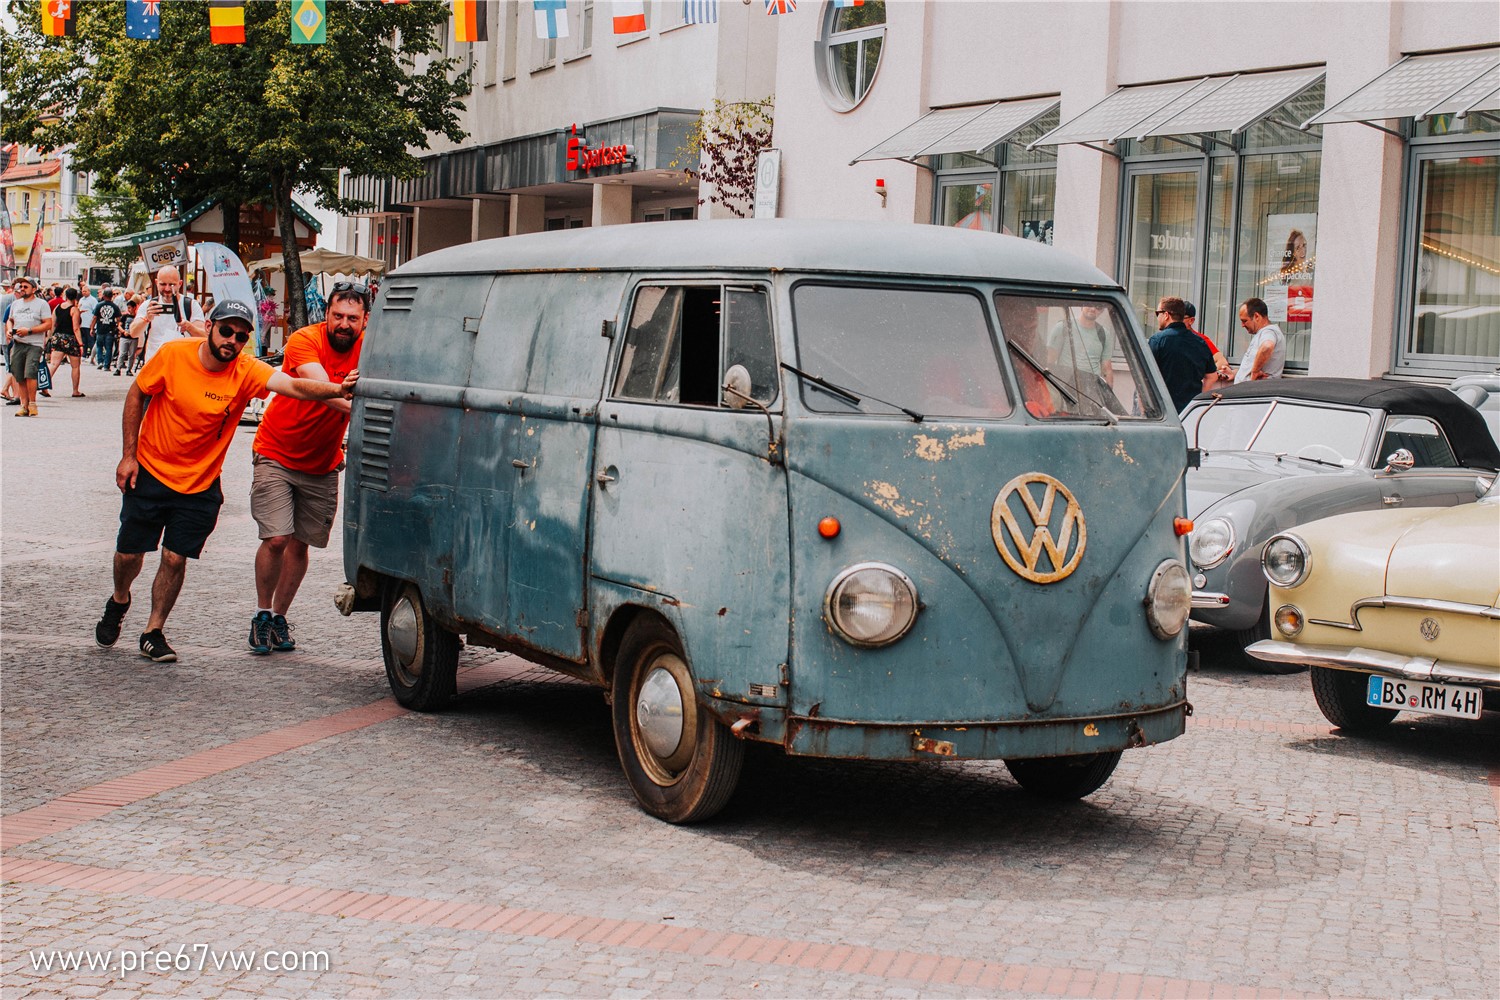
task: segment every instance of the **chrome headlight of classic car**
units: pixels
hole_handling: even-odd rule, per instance
[[[1267,542],[1262,554],[1262,565],[1265,576],[1271,583],[1284,588],[1293,588],[1302,583],[1306,578],[1311,566],[1311,554],[1306,544],[1297,534],[1283,533],[1275,536]]]
[[[1189,552],[1194,565],[1202,569],[1210,569],[1220,564],[1234,551],[1236,535],[1232,522],[1223,517],[1212,517],[1194,525],[1189,544]]]
[[[910,578],[896,568],[881,563],[862,563],[847,568],[832,581],[825,595],[825,616],[838,635],[852,644],[862,646],[881,646],[896,641],[909,630],[915,619],[918,608],[916,589]]]

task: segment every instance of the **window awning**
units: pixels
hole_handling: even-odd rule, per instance
[[[1026,127],[1059,107],[1059,98],[1042,98],[936,110],[928,113],[870,150],[851,161],[851,165],[860,161],[884,159],[909,159],[919,156],[952,153],[977,153],[1009,139]]]
[[[1200,80],[1122,88],[1035,141],[1031,146],[1100,142],[1115,143],[1122,139],[1219,132],[1240,133],[1267,116],[1270,112],[1320,80],[1324,74],[1321,68],[1207,77]]]
[[[1500,110],[1500,47],[1479,50],[1404,57],[1374,79],[1305,123],[1304,127],[1339,122],[1370,122],[1393,118],[1413,117],[1420,120],[1432,115],[1447,114],[1463,117],[1472,112]]]

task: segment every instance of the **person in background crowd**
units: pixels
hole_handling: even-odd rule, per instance
[[[10,361],[20,399],[16,416],[37,416],[37,372],[43,361],[46,340],[53,326],[52,312],[37,294],[37,286],[33,278],[23,275],[14,279],[13,286],[17,298],[11,303],[5,323],[5,332],[11,347]]]
[[[120,325],[123,312],[116,298],[115,290],[107,286],[102,290],[103,299],[95,310],[95,348],[96,366],[99,370],[108,370],[114,360]]]
[[[1239,307],[1238,316],[1241,325],[1252,337],[1235,377],[1236,383],[1252,380],[1283,377],[1286,349],[1285,337],[1279,327],[1269,322],[1267,304],[1258,297],[1247,298]]]
[[[352,396],[358,373],[352,371],[341,384],[289,376],[242,352],[255,327],[250,306],[235,299],[217,303],[202,338],[179,338],[162,345],[127,392],[122,426],[123,456],[116,469],[116,483],[123,495],[120,527],[113,559],[113,591],[95,628],[95,643],[104,648],[114,646],[131,603],[131,586],[143,568],[146,553],[161,547],[160,564],[152,586],[150,615],[139,641],[140,654],[156,662],[175,662],[176,654],[164,636],[164,626],[180,592],[188,559],[197,558],[216,524],[223,497],[219,477],[236,426],[250,400],[274,392],[297,399],[324,400]]]
[[[1191,331],[1185,323],[1186,302],[1179,297],[1162,297],[1155,311],[1159,331],[1149,339],[1149,347],[1166,384],[1175,409],[1180,412],[1201,390],[1203,377],[1215,370],[1212,354],[1202,338]]]
[[[7,373],[3,390],[0,390],[0,399],[4,399],[5,405],[20,405],[20,396],[9,358],[11,343],[7,337],[0,344],[3,348]],[[12,280],[7,278],[0,282],[0,324],[4,324],[8,320],[10,305],[15,299]]]
[[[1114,338],[1107,328],[1098,321],[1105,308],[1101,305],[1087,304],[1073,309],[1074,321],[1062,320],[1055,324],[1049,334],[1048,343],[1052,358],[1096,375],[1108,385],[1113,386],[1113,368]]]
[[[1234,374],[1225,357],[1210,338],[1196,327],[1196,310],[1193,302],[1184,300],[1185,312],[1184,323],[1194,333],[1201,338],[1211,351],[1216,371],[1203,380],[1203,392],[1221,382],[1232,382]]]
[[[122,311],[119,323],[119,343],[114,374],[117,378],[123,371],[132,373],[136,360],[138,341],[131,333],[138,306],[137,297],[134,292],[128,292],[123,295],[121,306]]]
[[[63,286],[55,284],[50,287],[47,296],[47,304],[49,309],[54,310],[63,303],[64,299],[63,294]]]
[[[77,288],[67,288],[64,293],[64,302],[54,310],[52,331],[48,344],[51,362],[49,370],[53,380],[65,359],[72,368],[72,397],[82,397],[86,395],[80,389],[81,365],[84,347],[79,306],[80,293]]]
[[[131,334],[144,339],[138,350],[144,351],[144,363],[149,364],[155,354],[165,343],[181,339],[205,337],[202,309],[194,300],[181,293],[182,282],[178,270],[169,265],[160,269],[155,276],[157,294],[147,299],[139,306],[136,318],[131,327]]]
[[[99,300],[92,293],[86,281],[81,278],[78,283],[79,299],[79,315],[85,358],[93,359],[95,342],[93,326],[95,321],[95,313]]]
[[[326,548],[337,509],[339,471],[344,467],[343,438],[349,422],[350,404],[344,398],[313,402],[278,396],[267,406],[254,441],[250,510],[259,528],[261,543],[254,562],[258,608],[251,622],[248,642],[254,655],[295,648],[286,616],[308,568],[308,546]],[[370,305],[364,285],[343,280],[332,285],[326,321],[299,329],[287,340],[282,371],[299,377],[341,383],[358,365]]]

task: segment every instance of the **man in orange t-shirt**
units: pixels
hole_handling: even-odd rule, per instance
[[[308,568],[308,547],[326,547],[337,508],[339,471],[345,466],[342,444],[351,408],[345,399],[314,402],[278,397],[267,406],[254,442],[251,512],[258,525],[261,544],[254,559],[258,608],[251,622],[248,640],[253,655],[295,649],[286,615]],[[282,370],[303,378],[337,382],[357,368],[369,309],[368,291],[362,283],[340,281],[332,287],[324,321],[298,330],[287,340]]]
[[[145,553],[162,547],[160,563],[152,588],[150,617],[140,640],[140,653],[157,663],[177,660],[162,629],[184,582],[186,559],[197,558],[216,523],[223,497],[218,477],[240,417],[251,398],[264,398],[269,390],[301,399],[351,398],[358,374],[352,371],[342,384],[293,378],[241,353],[255,328],[250,307],[236,300],[223,300],[213,309],[204,339],[188,338],[164,344],[128,390],[123,417],[123,456],[116,470],[116,484],[123,494],[121,524],[113,561],[114,590],[94,631],[98,646],[113,647],[131,602],[131,586],[143,567]]]

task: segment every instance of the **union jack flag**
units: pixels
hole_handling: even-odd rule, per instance
[[[772,16],[794,13],[797,5],[795,0],[765,0],[766,14]]]

